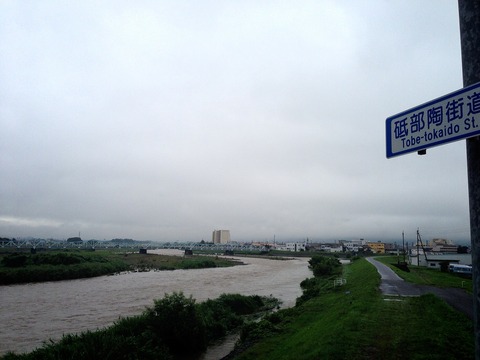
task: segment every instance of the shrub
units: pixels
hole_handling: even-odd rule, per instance
[[[148,308],[145,313],[147,317],[147,323],[154,333],[158,335],[172,351],[172,353],[185,355],[196,353],[205,349],[207,345],[205,325],[196,310],[195,301],[191,296],[187,299],[182,292],[177,293],[175,292],[170,295],[166,294],[164,298],[160,300],[154,300],[154,308]]]
[[[215,261],[211,260],[207,259],[209,260],[187,260],[182,262],[181,264],[181,268],[186,269],[192,269],[209,268],[213,268],[217,267]]]
[[[243,296],[239,294],[222,294],[218,299],[221,303],[231,309],[234,313],[238,315],[242,315],[251,314],[257,311],[264,305],[264,303],[261,297],[257,295],[247,296]]]
[[[278,324],[278,318],[268,318],[268,317],[256,322],[251,322],[245,325],[242,329],[240,335],[240,340],[243,342],[253,342],[263,338],[271,336],[280,332],[280,328]]]
[[[341,273],[342,269],[340,261],[334,257],[330,257],[317,255],[312,257],[309,261],[309,269],[312,270],[315,277],[306,279],[301,282],[300,285],[302,289],[302,295],[296,299],[296,306],[299,306],[311,299],[317,297],[323,292],[329,290],[331,286],[329,280],[330,277]]]
[[[7,267],[21,267],[25,266],[28,259],[26,255],[14,253],[9,255],[5,256],[2,260],[3,265]]]
[[[320,279],[318,278],[307,278],[300,283],[300,287],[302,288],[302,295],[296,299],[296,306],[298,306],[302,304],[308,300],[316,297],[320,295],[321,291],[321,287],[324,282],[320,281]]]
[[[220,301],[218,299],[214,300],[209,300],[197,305],[199,313],[205,325],[206,331],[206,336],[208,341],[220,338],[226,335],[230,330],[243,324],[243,319],[238,315],[233,312]]]
[[[70,265],[85,262],[85,259],[79,255],[75,254],[70,254],[62,252],[52,254],[43,254],[33,255],[32,262],[37,265],[45,264],[54,265]]]
[[[314,276],[317,277],[332,275],[339,273],[341,270],[341,264],[339,260],[335,258],[317,255],[312,257],[309,261],[309,267],[313,272]]]

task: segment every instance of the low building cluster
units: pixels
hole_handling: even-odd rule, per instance
[[[405,252],[408,254],[408,264],[416,266],[421,266],[443,270],[447,270],[452,265],[472,266],[472,258],[470,250],[467,246],[459,246],[454,244],[453,241],[445,239],[433,239],[425,244],[419,241],[412,245],[410,249]]]
[[[400,250],[396,244],[386,243],[380,241],[374,242],[370,242],[363,239],[356,240],[339,240],[333,243],[310,244],[310,248],[314,250],[321,251],[336,253],[342,253],[347,252],[373,254],[396,253]]]
[[[355,253],[362,252],[360,253],[380,254],[397,252],[399,248],[394,244],[384,243],[379,241],[377,242],[369,242],[363,239],[355,240],[339,240],[332,243],[312,243],[307,240],[303,242],[290,242],[267,244],[271,249],[287,251],[317,251],[333,253],[340,253],[351,252]]]
[[[403,248],[402,244],[383,242],[379,241],[373,242],[364,239],[352,240],[338,240],[332,243],[317,243],[309,242],[308,239],[304,242],[266,243],[262,243],[265,247],[275,250],[290,251],[294,252],[303,251],[315,251],[333,253],[355,253],[368,255],[369,254],[391,254],[405,257],[404,261],[411,265],[424,266],[432,268],[438,268],[445,267],[451,264],[470,265],[472,261],[468,246],[456,246],[452,241],[444,239],[433,239],[425,246],[418,244],[411,243]]]

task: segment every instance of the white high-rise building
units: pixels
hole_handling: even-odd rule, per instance
[[[212,236],[212,240],[214,244],[225,244],[229,242],[230,242],[230,231],[228,230],[214,230]]]

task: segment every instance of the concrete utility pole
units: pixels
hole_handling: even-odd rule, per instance
[[[470,222],[473,274],[473,295],[475,343],[475,359],[480,360],[480,247],[480,137],[466,139],[469,199]],[[464,87],[480,82],[480,0],[458,0],[459,10],[463,79],[463,83]]]

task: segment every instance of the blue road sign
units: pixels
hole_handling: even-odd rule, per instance
[[[435,146],[475,136],[480,135],[480,83],[477,83],[400,113],[386,119],[386,154],[388,158],[422,150]]]

